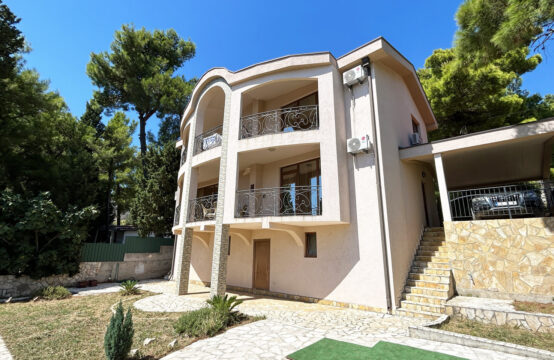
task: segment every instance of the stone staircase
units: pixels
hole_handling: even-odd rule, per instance
[[[402,297],[400,308],[396,309],[395,314],[405,316],[435,319],[445,313],[445,303],[453,294],[453,290],[450,267],[446,248],[445,237],[443,228],[426,228],[424,233],[410,271]]]

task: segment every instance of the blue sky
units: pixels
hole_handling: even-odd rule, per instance
[[[79,116],[84,112],[86,101],[91,97],[93,86],[84,71],[92,53],[108,50],[115,31],[127,22],[150,30],[174,28],[182,38],[190,38],[197,46],[197,55],[183,67],[183,72],[187,78],[201,75],[211,67],[220,66],[236,70],[261,61],[289,54],[330,50],[335,56],[339,56],[379,36],[383,36],[418,68],[422,67],[426,58],[437,48],[451,47],[456,25],[453,17],[461,1],[448,0],[402,1],[397,0],[381,1],[259,1],[105,0],[49,0],[5,0],[5,2],[22,21],[19,26],[33,50],[26,56],[27,66],[38,70],[42,78],[51,80],[51,89],[58,90],[65,99],[73,114]],[[525,75],[523,87],[533,92],[554,93],[554,58],[551,50],[543,56],[543,63],[532,73]],[[157,119],[148,121],[147,129],[156,133],[158,128]]]

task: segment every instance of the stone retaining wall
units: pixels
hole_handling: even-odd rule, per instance
[[[448,254],[455,282],[456,291],[461,295],[474,295],[531,301],[550,302],[554,294],[554,218],[527,218],[525,219],[486,220],[445,222],[444,227]]]
[[[59,285],[67,287],[75,286],[79,281],[94,280],[101,282],[116,281],[128,279],[142,280],[147,279],[160,278],[166,275],[170,271],[171,267],[173,248],[172,246],[160,246],[160,253],[129,253],[125,254],[124,262],[84,262],[80,264],[80,272],[72,277],[65,275],[57,275],[44,278],[38,280],[25,276],[17,277],[13,275],[0,275],[0,298],[28,296],[47,286],[54,286]]]
[[[473,320],[488,324],[516,326],[534,331],[554,333],[554,315],[544,314],[538,314],[519,311],[509,311],[490,309],[485,309],[454,306],[446,304],[446,314],[452,316],[453,318]]]

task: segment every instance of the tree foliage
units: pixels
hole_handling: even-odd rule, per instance
[[[133,110],[138,114],[140,129],[139,133],[141,153],[144,157],[147,151],[145,126],[147,121],[154,115],[160,118],[168,116],[180,115],[184,109],[187,99],[187,95],[191,93],[194,83],[186,81],[184,76],[176,75],[176,71],[188,60],[195,56],[195,46],[193,42],[182,40],[173,29],[165,31],[157,30],[150,32],[143,28],[137,30],[131,25],[123,25],[122,29],[115,33],[110,52],[92,53],[90,62],[87,66],[87,74],[99,89],[95,94],[95,98],[98,103],[109,111],[114,109]]]
[[[94,216],[96,210],[91,206],[80,209],[73,206],[64,211],[54,204],[48,192],[41,193],[34,197],[26,198],[9,190],[0,193],[0,257],[0,274],[7,274],[18,275],[25,274],[35,278],[56,274],[76,274],[79,270],[79,264],[81,257],[81,245],[86,237],[88,220]]]
[[[179,166],[179,151],[175,147],[175,142],[169,142],[161,145],[156,144],[149,145],[148,151],[142,164],[145,168],[143,172],[137,172],[138,180],[136,195],[131,207],[131,215],[133,223],[138,227],[140,236],[148,236],[148,234],[153,233],[157,236],[162,236],[171,235],[171,230],[173,225],[175,202],[174,196],[175,192],[175,176],[178,172]],[[149,174],[144,177],[144,173]]]
[[[533,70],[539,65],[542,60],[540,54],[530,55],[529,43],[534,39],[530,35],[522,46],[505,48],[499,46],[494,42],[498,33],[506,23],[506,13],[513,2],[506,0],[468,0],[460,6],[456,16],[459,26],[456,36],[454,49],[438,49],[426,60],[424,68],[417,71],[439,123],[439,129],[430,135],[435,139],[457,135],[461,133],[478,131],[554,115],[554,108],[549,94],[544,99],[538,94],[532,95],[521,89],[521,75]]]

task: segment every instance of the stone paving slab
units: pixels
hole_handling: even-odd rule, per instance
[[[117,292],[121,289],[120,286],[120,282],[116,282],[112,283],[101,283],[94,287],[86,287],[82,288],[72,287],[67,289],[75,296],[85,296],[102,294],[107,293],[112,293]],[[154,279],[152,280],[145,280],[139,281],[138,286],[140,289],[156,293],[171,293],[174,289],[175,286],[174,283],[161,279]]]
[[[0,336],[0,360],[11,360],[13,359],[9,351],[2,338]]]

